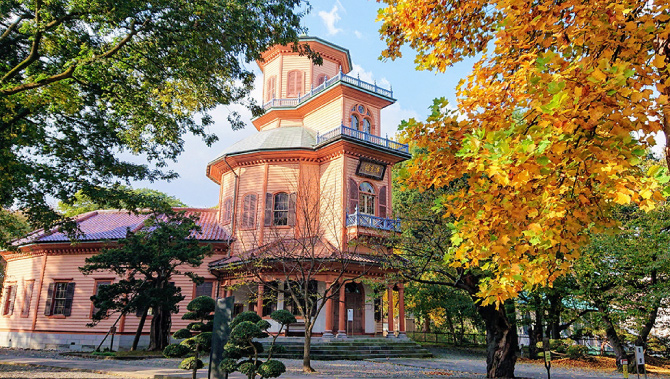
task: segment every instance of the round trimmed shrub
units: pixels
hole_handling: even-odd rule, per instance
[[[201,360],[194,357],[190,357],[185,359],[180,363],[178,367],[181,369],[188,370],[200,369],[204,367],[204,365],[202,361]]]
[[[251,361],[245,361],[238,366],[238,371],[246,375],[256,372],[256,365]]]
[[[237,325],[243,322],[248,321],[254,324],[261,320],[261,318],[256,312],[250,311],[246,311],[237,315],[233,320],[230,325],[231,329],[235,328]]]
[[[193,331],[201,331],[202,329],[205,325],[203,322],[193,322],[188,324],[187,329]]]
[[[179,344],[171,344],[167,346],[166,346],[163,351],[162,353],[165,357],[170,358],[177,358],[182,357],[189,353],[190,349],[186,346]]]
[[[237,344],[243,344],[251,338],[258,338],[263,333],[254,322],[248,321],[243,321],[235,326],[231,331],[229,337],[230,341]]]
[[[264,378],[273,378],[278,377],[286,371],[286,367],[281,361],[275,360],[268,360],[268,361],[260,365],[258,369],[258,373]]]
[[[294,315],[290,312],[282,309],[283,310],[277,310],[271,313],[270,318],[283,325],[295,323],[297,321]]]
[[[187,329],[179,329],[173,334],[173,338],[176,339],[181,339],[190,338],[192,335],[191,331]]]
[[[193,338],[196,343],[199,344],[204,351],[209,351],[211,347],[212,333],[213,332],[203,332],[193,337]]]
[[[198,320],[200,319],[199,315],[195,312],[188,311],[190,312],[186,312],[182,317],[183,320]]]
[[[214,312],[216,305],[215,300],[208,296],[199,296],[192,300],[187,306],[188,311],[198,312],[207,314],[208,313]]]
[[[238,368],[237,361],[237,359],[227,358],[222,360],[219,364],[219,368],[222,372],[229,373],[235,372]]]
[[[257,321],[256,326],[262,331],[264,331],[270,328],[271,326],[271,324],[266,320],[262,320],[258,322]]]

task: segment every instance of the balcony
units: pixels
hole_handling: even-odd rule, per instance
[[[317,135],[317,139],[316,143],[317,145],[337,138],[341,136],[347,136],[358,140],[363,141],[392,150],[404,153],[409,155],[409,148],[407,144],[403,144],[392,140],[361,131],[341,125],[341,126],[322,134]]]
[[[327,89],[341,82],[346,83],[367,91],[392,99],[393,97],[393,91],[385,89],[376,85],[376,83],[371,84],[361,80],[360,78],[350,76],[340,72],[335,76],[327,80],[323,83],[303,95],[300,95],[296,98],[273,99],[263,104],[264,109],[268,109],[278,107],[295,107],[311,99]]]
[[[347,215],[346,220],[346,227],[353,227],[355,226],[395,232],[401,232],[401,223],[400,219],[389,219],[360,213],[357,208],[356,213]]]

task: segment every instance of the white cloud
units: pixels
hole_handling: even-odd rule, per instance
[[[354,63],[351,71],[347,75],[355,77],[358,77],[362,80],[369,83],[376,83],[377,85],[386,89],[391,89],[391,84],[384,76],[380,79],[376,79],[374,75],[371,71],[366,71],[363,67],[359,65]]]
[[[354,30],[354,36],[355,34],[356,38],[361,39],[363,38],[363,34],[359,31],[358,30]]]
[[[386,138],[387,134],[389,138],[396,140],[398,132],[398,126],[401,121],[411,119],[409,118],[419,119],[419,114],[415,111],[411,109],[405,109],[397,102],[385,108],[381,112],[381,126],[382,124],[381,136]]]
[[[337,4],[333,6],[330,12],[321,11],[317,14],[322,20],[326,27],[328,31],[328,35],[336,35],[343,30],[336,27],[336,23],[341,20],[338,12],[340,8],[339,8]]]

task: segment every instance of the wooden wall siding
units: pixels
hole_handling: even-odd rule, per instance
[[[48,256],[41,296],[39,302],[36,302],[43,256],[35,256],[8,262],[8,269],[12,277],[17,279],[18,288],[13,315],[9,316],[0,316],[0,331],[15,330],[30,330],[34,312],[37,307],[37,320],[36,331],[82,333],[106,333],[118,316],[114,316],[109,319],[101,321],[96,327],[90,328],[84,326],[91,321],[91,303],[90,298],[94,293],[96,279],[118,279],[111,273],[99,272],[85,277],[78,269],[91,254],[85,255],[54,255]],[[71,316],[63,318],[44,316],[49,284],[58,280],[67,280],[76,283]],[[195,287],[188,277],[181,275],[174,278],[175,285],[182,287],[182,294],[187,298],[179,304],[180,314],[173,315],[172,330],[174,331],[187,325],[187,321],[181,320],[181,316],[185,313],[188,302],[192,300],[195,294]],[[186,266],[180,269],[185,272],[192,271],[210,280],[216,280],[214,276],[209,273],[207,264],[224,256],[220,255],[205,258],[203,265],[197,268]],[[20,317],[24,298],[25,284],[31,280],[35,280],[29,317]],[[139,318],[133,314],[127,316],[124,327],[124,332],[133,332],[138,326]],[[149,323],[146,323],[144,331],[149,332]]]
[[[277,119],[274,119],[267,123],[260,125],[258,125],[257,130],[261,131],[268,130],[282,126],[281,125],[281,120]]]
[[[305,116],[304,121],[305,126],[310,129],[320,133],[324,133],[338,127],[342,124],[342,113],[343,99],[339,97],[337,98]]]
[[[299,127],[303,126],[303,120],[301,119],[283,119],[278,123],[277,127]],[[271,128],[265,128],[262,130],[266,130]]]
[[[336,76],[339,72],[339,64],[333,61],[326,59],[323,60],[323,65],[319,66],[317,65],[313,65],[313,77],[311,82],[310,82],[313,87],[317,87],[318,85],[317,81],[318,77],[322,74],[326,74],[330,78]]]
[[[230,170],[222,175],[220,189],[220,196],[218,204],[219,208],[219,221],[222,222],[223,220],[224,202],[228,197],[232,198],[234,193],[235,179],[234,175]],[[226,224],[229,226],[231,224]]]
[[[7,262],[6,272],[9,274],[5,279],[5,285],[12,283],[17,285],[17,291],[15,296],[13,314],[5,316],[0,316],[0,330],[6,330],[10,328],[10,322],[12,329],[30,330],[32,323],[32,317],[34,314],[33,306],[35,302],[38,284],[40,278],[43,256],[34,256],[24,259],[14,260]],[[35,280],[31,302],[31,310],[28,317],[21,317],[24,299],[25,287],[30,280]],[[1,297],[0,304],[4,305],[6,293],[3,289]]]
[[[303,72],[302,83],[302,88],[301,95],[304,95],[307,84],[311,82],[311,62],[308,57],[291,54],[292,55],[285,55],[281,58],[283,59],[281,71],[282,78],[281,93],[282,98],[287,98],[287,94],[288,90],[287,86],[288,72],[295,70],[299,70]]]
[[[341,231],[343,227],[343,202],[342,171],[345,157],[341,156],[337,158],[320,164],[320,187],[322,191],[320,207],[323,217],[322,226],[324,230],[325,238],[335,246],[340,246],[343,242],[341,239]]]
[[[258,245],[258,233],[262,215],[264,194],[262,192],[262,186],[265,169],[263,164],[249,166],[236,169],[239,176],[239,185],[237,197],[236,220],[235,237],[237,241],[234,248],[235,252],[247,250]],[[256,194],[257,197],[255,215],[255,228],[242,228],[241,225],[244,209],[244,197],[249,194]]]
[[[281,91],[282,86],[280,78],[281,69],[281,63],[279,57],[276,57],[270,61],[266,63],[264,70],[263,77],[263,93],[262,97],[263,103],[266,102],[267,79],[274,75],[276,79],[275,86],[275,97],[278,98],[280,97]]]
[[[301,162],[300,167],[297,202],[296,207],[296,215],[297,235],[305,236],[309,233],[315,232],[320,226],[322,220],[319,207],[321,202],[321,192],[319,176],[320,176],[318,163],[312,162]]]
[[[380,122],[380,108],[370,105],[370,103],[364,102],[354,99],[346,97],[348,98],[344,98],[344,104],[342,109],[343,113],[342,117],[344,121],[345,126],[351,127],[350,119],[352,107],[357,104],[362,104],[370,110],[372,121],[372,129],[371,133],[375,135],[380,135],[381,127]]]

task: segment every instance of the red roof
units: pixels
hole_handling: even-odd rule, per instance
[[[99,210],[78,215],[75,220],[82,234],[77,236],[76,241],[87,242],[109,240],[116,240],[125,238],[128,230],[135,231],[141,229],[145,220],[149,218],[149,214],[133,214],[124,210]],[[195,235],[196,239],[204,241],[230,241],[229,233],[221,227],[217,221],[217,209],[174,208],[175,211],[184,211],[186,216],[198,215],[199,219],[197,223],[201,228],[201,232]],[[33,232],[24,238],[14,241],[14,246],[46,242],[70,242],[69,237],[63,232],[57,229],[46,231],[42,229]]]

